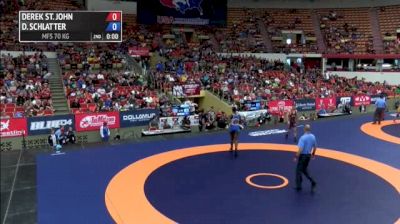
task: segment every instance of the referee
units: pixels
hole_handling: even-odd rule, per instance
[[[375,103],[376,109],[374,115],[374,120],[373,124],[376,124],[376,121],[378,121],[378,125],[380,125],[382,118],[383,120],[385,110],[387,105],[385,100],[383,94],[381,94],[379,99],[377,99]]]
[[[307,168],[309,164],[311,157],[314,157],[316,150],[316,140],[315,136],[311,133],[311,129],[310,125],[306,124],[304,128],[304,132],[305,132],[300,138],[298,144],[299,149],[294,160],[298,160],[296,171],[296,186],[295,190],[300,191],[302,188],[302,174],[304,174],[307,179],[311,181],[312,191],[316,187],[316,183],[313,179],[309,174]]]

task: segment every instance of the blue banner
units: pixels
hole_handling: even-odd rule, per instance
[[[315,111],[316,109],[316,103],[315,99],[297,99],[299,100],[295,100],[296,110],[299,111]]]
[[[142,0],[137,2],[137,18],[139,23],[144,24],[176,24],[199,25],[209,25],[226,26],[227,16],[227,0],[183,0]]]
[[[148,125],[150,121],[153,117],[158,116],[160,111],[155,109],[141,109],[143,110],[138,110],[130,111],[120,112],[120,127],[124,127],[141,126]]]
[[[33,135],[50,134],[51,129],[57,129],[61,126],[65,126],[65,131],[67,131],[69,127],[72,127],[74,131],[75,129],[75,120],[73,115],[58,115],[54,116],[50,116],[34,117],[30,117],[27,119],[28,123],[28,133],[29,135]]]

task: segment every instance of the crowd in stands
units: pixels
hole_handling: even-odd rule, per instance
[[[1,90],[0,103],[5,106],[1,107],[2,116],[9,117],[17,117],[50,115],[54,113],[54,109],[52,105],[51,93],[48,80],[51,75],[47,68],[46,56],[40,52],[33,55],[21,55],[17,57],[14,57],[10,55],[1,54],[0,81]]]
[[[96,49],[94,45],[89,49],[71,48],[60,51],[58,56],[60,64],[63,68],[63,79],[70,107],[74,113],[106,111],[120,111],[143,108],[155,108],[164,102],[159,99],[157,92],[144,85],[142,78],[134,72],[125,70],[125,59],[116,51],[105,50],[96,45]]]
[[[395,87],[384,83],[372,83],[361,80],[332,76],[327,79],[326,76],[322,75],[319,69],[308,69],[304,72],[300,72],[300,67],[295,65],[289,67],[279,61],[271,61],[249,57],[232,57],[226,58],[212,53],[207,55],[202,55],[199,61],[193,61],[182,59],[172,59],[164,63],[160,62],[157,64],[153,74],[157,84],[157,88],[167,91],[171,91],[176,86],[189,83],[197,83],[202,84],[203,88],[211,90],[219,95],[223,99],[241,106],[242,111],[249,108],[244,108],[245,102],[258,100],[263,101],[278,99],[291,99],[324,97],[341,96],[349,96],[362,93],[373,95],[383,93],[390,95],[394,95]]]
[[[279,42],[272,42],[273,52],[314,52],[318,50],[315,42],[306,42],[287,45],[282,41],[282,30],[301,30],[306,37],[315,37],[309,10],[228,9],[228,28],[196,28],[192,36],[186,36],[183,31],[173,31],[169,25],[151,27],[137,24],[135,16],[127,16],[127,20],[124,24],[124,42],[120,44],[27,44],[17,43],[18,10],[76,10],[82,7],[74,1],[63,0],[56,3],[40,0],[10,1],[0,0],[1,24],[0,34],[1,40],[0,49],[34,51],[48,50],[57,52],[59,62],[63,70],[63,79],[70,108],[74,112],[119,111],[143,108],[170,108],[171,103],[165,93],[172,92],[175,86],[186,84],[201,84],[202,88],[211,90],[227,101],[242,105],[247,101],[312,97],[355,94],[360,91],[369,94],[386,93],[391,96],[394,87],[385,84],[369,83],[364,81],[334,77],[326,80],[318,69],[300,69],[300,65],[289,66],[279,61],[269,61],[252,57],[241,58],[237,57],[226,58],[219,56],[213,52],[267,52],[266,39],[276,37],[281,38]],[[24,55],[14,58],[6,54],[1,56],[1,103],[8,105],[2,108],[2,115],[12,117],[45,115],[54,113],[48,79],[51,74],[48,70],[45,56],[41,52],[32,56]],[[319,10],[321,30],[329,53],[375,53],[370,28],[364,27],[370,22],[361,21],[359,16],[349,16],[357,10],[341,10]],[[123,55],[128,52],[129,47],[145,47],[158,53],[163,60],[157,63],[152,71],[153,85],[146,85],[147,81],[136,72],[125,70],[127,63]],[[384,50],[388,53],[399,52],[400,43],[393,41],[384,41]],[[139,61],[144,69],[149,69],[149,59]],[[380,14],[384,14],[385,10],[396,13],[399,8],[380,10]],[[360,9],[360,15],[365,17],[366,9]],[[385,32],[392,37],[390,26]]]

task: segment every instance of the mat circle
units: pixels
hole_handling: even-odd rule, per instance
[[[105,203],[109,213],[116,223],[150,223],[175,224],[176,222],[160,212],[150,203],[145,194],[144,190],[144,186],[148,178],[154,171],[167,164],[180,159],[208,153],[227,151],[225,150],[230,146],[227,144],[212,145],[200,146],[174,150],[151,156],[135,162],[123,169],[112,178],[107,187],[105,194]],[[386,181],[395,188],[400,195],[400,171],[395,168],[379,162],[370,159],[347,153],[322,148],[318,148],[316,155],[319,156],[336,160],[350,164],[368,171],[378,176]],[[239,150],[253,150],[255,149],[262,150],[283,151],[296,153],[299,149],[294,145],[253,143],[242,143]],[[400,218],[394,223],[400,224]]]
[[[284,188],[284,187],[288,185],[289,182],[288,179],[283,176],[277,174],[267,173],[255,173],[257,174],[252,174],[246,177],[245,180],[248,185],[258,188],[271,190]],[[282,180],[282,184],[277,185],[273,186],[264,185],[260,185],[253,182],[252,183],[252,178],[257,177],[259,176],[270,176],[279,178]]]
[[[374,124],[371,122],[366,123],[362,125],[360,129],[366,134],[371,136],[372,137],[385,141],[397,144],[400,144],[400,138],[397,137],[386,133],[381,128],[389,125],[393,125],[393,121],[386,120],[388,121],[382,121],[380,125],[376,124]]]

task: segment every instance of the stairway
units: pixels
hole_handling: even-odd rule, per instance
[[[257,24],[263,39],[265,47],[266,46],[267,53],[271,53],[273,52],[273,48],[271,38],[265,26],[264,22],[260,19],[259,19]]]
[[[373,47],[376,53],[381,54],[379,53],[383,53],[383,42],[381,33],[380,28],[378,12],[376,8],[371,8],[369,11],[369,16],[371,28],[373,39]]]
[[[322,53],[326,52],[326,47],[323,35],[322,34],[320,26],[320,20],[318,15],[316,11],[314,10],[312,10],[311,17],[316,38],[317,39],[318,53]]]
[[[64,87],[61,74],[61,69],[56,58],[49,58],[48,61],[48,66],[49,72],[53,73],[52,74],[49,80],[50,87],[54,109],[56,110],[55,115],[69,114],[69,106],[67,102],[66,95],[64,91]]]

